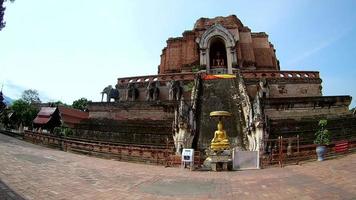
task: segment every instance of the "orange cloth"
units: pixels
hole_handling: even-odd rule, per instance
[[[203,80],[208,80],[219,79],[223,79],[236,78],[236,75],[230,74],[219,74],[215,75],[205,75],[203,78]]]

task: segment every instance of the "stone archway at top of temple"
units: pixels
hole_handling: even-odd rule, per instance
[[[232,63],[237,63],[236,48],[236,44],[239,39],[239,35],[237,31],[234,35],[228,30],[219,24],[213,25],[203,33],[201,37],[197,38],[196,41],[199,45],[200,53],[200,65],[205,65],[208,73],[214,73],[213,67],[214,62],[212,60],[216,58],[209,58],[212,56],[216,57],[217,49],[221,49],[219,51],[225,52],[226,57],[222,59],[224,60],[225,70],[227,74],[232,74]],[[225,51],[221,50],[224,44]]]
[[[209,63],[210,69],[213,74],[224,74],[228,72],[227,67],[227,59],[225,42],[221,38],[217,37],[215,37],[211,39],[209,50]]]

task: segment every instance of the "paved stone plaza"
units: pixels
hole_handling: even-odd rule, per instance
[[[245,199],[352,199],[356,199],[356,153],[345,157],[321,162],[311,162],[298,166],[288,166],[284,168],[273,168],[261,170],[257,170],[230,172],[193,172],[176,168],[167,168],[156,166],[115,161],[64,152],[35,145],[0,134],[0,199],[117,199]]]

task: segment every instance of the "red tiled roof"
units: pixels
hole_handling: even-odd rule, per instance
[[[57,108],[55,107],[41,107],[41,109],[34,120],[33,121],[34,124],[45,124],[49,122],[52,117],[52,116],[55,112]]]
[[[83,120],[88,118],[89,117],[89,113],[75,109],[62,106],[58,106],[59,113],[61,118],[61,121],[65,124],[77,124],[81,122]],[[37,115],[33,122],[35,124],[45,124],[49,122],[56,111],[58,107],[41,107],[41,109]]]
[[[60,106],[58,107],[60,112],[62,122],[68,124],[77,124],[81,121],[88,118],[90,113],[79,110],[62,106]]]
[[[61,114],[62,115],[66,115],[71,116],[77,118],[83,119],[87,119],[89,117],[89,113],[87,112],[82,111],[80,110],[67,107],[62,106],[58,106],[59,110]]]
[[[49,122],[52,117],[50,116],[37,116],[33,121],[34,124],[45,124]]]
[[[55,107],[41,107],[41,109],[37,115],[38,116],[48,116],[46,117],[52,116],[54,112],[55,112],[57,108]]]

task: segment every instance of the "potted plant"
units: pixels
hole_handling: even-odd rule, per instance
[[[315,134],[315,137],[314,144],[317,144],[316,151],[318,157],[318,161],[322,161],[324,160],[324,156],[326,152],[326,145],[329,145],[330,143],[330,132],[326,129],[327,121],[326,119],[323,119],[319,121],[318,125],[318,129]]]

